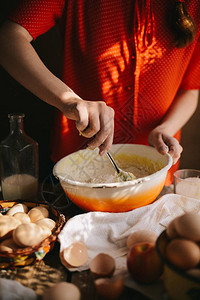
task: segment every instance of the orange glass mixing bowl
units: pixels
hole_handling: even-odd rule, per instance
[[[96,183],[94,178],[101,176],[102,178],[112,176],[115,174],[115,170],[108,160],[108,158],[99,156],[99,152],[98,149],[93,150],[86,149],[75,152],[61,159],[53,168],[53,174],[58,178],[63,189],[69,198],[78,206],[87,211],[120,212],[125,212],[148,204],[154,201],[161,191],[164,185],[167,173],[172,164],[172,159],[169,154],[163,155],[159,154],[153,147],[143,145],[129,144],[113,144],[110,151],[115,159],[126,159],[129,163],[129,165],[135,161],[139,162],[141,167],[148,165],[149,169],[153,170],[150,175],[130,181],[122,182],[116,182]]]

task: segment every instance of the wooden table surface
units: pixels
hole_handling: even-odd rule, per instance
[[[74,283],[75,285],[79,287],[81,294],[81,300],[103,300],[103,298],[99,295],[97,293],[94,286],[92,274],[88,271],[76,272],[69,272],[61,263],[59,257],[59,244],[57,241],[52,251],[47,254],[44,259],[40,261],[33,265],[23,267],[10,270],[0,270],[0,277],[15,280],[32,289],[36,292],[37,295],[41,296],[45,291],[49,287],[60,281],[66,281]],[[123,293],[118,300],[127,300],[131,299],[138,300],[145,300],[150,299],[145,296],[134,290],[127,287],[124,287]],[[71,203],[62,209],[62,213],[68,218],[78,213],[82,213],[83,212],[72,203]],[[171,187],[164,188],[159,197],[167,193],[173,192]]]

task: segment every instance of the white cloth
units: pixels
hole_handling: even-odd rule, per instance
[[[35,292],[31,289],[24,286],[20,283],[15,280],[0,278],[0,299],[3,300],[37,300],[37,296]]]
[[[107,253],[115,259],[116,265],[116,272],[121,273],[127,276],[126,257],[128,250],[126,246],[126,241],[129,235],[134,231],[147,229],[152,231],[159,235],[166,227],[172,219],[186,212],[200,213],[200,200],[195,199],[173,194],[168,194],[163,196],[152,204],[124,213],[114,213],[90,212],[75,216],[67,222],[58,237],[60,242],[60,251],[62,251],[72,243],[77,241],[81,241],[86,245],[88,252],[88,260],[85,265],[84,265],[79,268],[69,269],[72,271],[80,271],[88,269],[90,261],[100,252]],[[151,299],[157,299],[155,297]]]

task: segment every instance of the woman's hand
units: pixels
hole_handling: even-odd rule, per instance
[[[173,162],[174,165],[179,159],[183,150],[182,146],[179,144],[178,140],[162,131],[162,128],[158,127],[157,127],[151,131],[148,137],[148,142],[150,145],[155,147],[158,152],[164,155],[164,154],[168,153],[172,156]]]
[[[5,69],[18,81],[26,88],[42,100],[55,107],[58,109],[68,118],[76,121],[76,126],[83,136],[90,138],[96,136],[88,144],[89,148],[93,149],[99,147],[100,151],[100,155],[104,155],[110,148],[113,142],[114,122],[114,112],[112,108],[108,106],[102,101],[84,101],[69,87],[51,72],[46,67],[37,54],[31,43],[32,37],[26,29],[15,22],[8,21],[1,27],[0,34],[0,62]]]
[[[89,149],[94,149],[98,146],[100,150],[98,154],[103,155],[109,151],[113,141],[114,129],[114,111],[111,107],[107,106],[105,102],[101,101],[89,101],[83,100],[79,97],[72,99],[70,101],[66,101],[64,106],[62,110],[64,114],[67,118],[75,120],[77,129],[83,137],[89,138],[94,137],[88,144]]]
[[[191,117],[195,111],[198,103],[199,90],[179,90],[176,95],[173,102],[164,118],[163,117],[162,123],[151,131],[148,137],[148,141],[150,145],[154,146],[162,155],[168,152],[172,156],[174,165],[180,157],[183,150],[182,146],[179,143],[177,139],[173,138],[174,134],[184,126]]]

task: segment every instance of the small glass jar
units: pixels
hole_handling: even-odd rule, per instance
[[[22,113],[14,113],[8,115],[10,122],[10,132],[6,139],[0,143],[0,165],[1,185],[3,197],[6,200],[14,200],[18,199],[29,200],[37,200],[38,184],[38,173],[39,169],[38,160],[38,143],[25,134],[23,126],[23,118],[26,116]]]
[[[173,175],[174,179],[174,193],[177,194],[192,198],[199,199],[200,201],[200,170],[190,169],[179,169],[181,170],[177,170]]]

